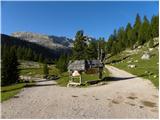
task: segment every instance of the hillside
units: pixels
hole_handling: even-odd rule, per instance
[[[36,33],[28,32],[16,32],[12,33],[12,36],[15,37],[31,42],[47,47],[51,48],[52,49],[61,48],[65,48],[72,47],[73,45],[73,40],[65,37],[61,37],[45,35]]]
[[[70,48],[60,48],[52,49],[46,46],[43,46],[39,44],[32,42],[31,42],[14,37],[3,34],[1,34],[1,39],[2,51],[2,55],[3,57],[3,52],[8,49],[12,48],[17,51],[16,52],[18,56],[19,59],[30,60],[38,61],[39,59],[43,59],[42,62],[45,59],[47,59],[47,61],[52,61],[58,58],[59,58],[59,56],[63,53],[69,53],[71,52]]]
[[[125,50],[118,54],[113,56],[108,56],[106,59],[106,63],[114,66],[129,72],[140,77],[142,77],[151,80],[153,84],[157,87],[159,86],[159,75],[158,71],[159,61],[159,40],[158,38],[154,38],[154,44],[153,48],[150,48],[149,46],[149,42],[146,43],[142,46],[138,46],[136,49],[132,50],[129,49]],[[149,58],[145,59],[142,58],[143,55],[147,53],[149,56]]]

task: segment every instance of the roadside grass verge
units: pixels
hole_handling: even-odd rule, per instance
[[[30,83],[19,83],[11,85],[5,86],[1,86],[1,102],[2,102],[9,99],[13,97],[21,91],[24,87],[29,86],[35,84],[34,82]]]

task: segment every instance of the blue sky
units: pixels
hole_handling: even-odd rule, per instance
[[[78,30],[84,30],[85,34],[96,38],[103,37],[106,39],[113,33],[114,29],[118,29],[119,27],[124,26],[124,28],[129,21],[132,25],[134,23],[137,12],[143,18],[144,14],[150,20],[152,16],[158,14],[158,2],[154,1],[150,1],[146,2],[145,1],[123,2],[116,2],[118,1],[110,2],[54,2],[32,2],[34,1],[26,2],[10,2],[4,1],[6,2],[2,2],[2,33],[10,35],[13,32],[21,31],[25,31],[46,34],[50,35],[65,36],[71,38],[73,38]]]

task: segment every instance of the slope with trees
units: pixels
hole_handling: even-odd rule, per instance
[[[110,35],[108,40],[106,44],[106,53],[108,54],[115,55],[119,53],[128,48],[130,49],[134,49],[139,46],[144,44],[145,43],[149,41],[153,42],[153,38],[158,37],[159,35],[159,28],[158,30],[159,22],[159,16],[152,16],[152,17],[151,21],[148,20],[146,16],[145,15],[142,22],[140,15],[138,14],[137,14],[134,25],[132,26],[129,22],[125,28],[124,27],[120,27],[118,30],[114,30],[114,33]]]

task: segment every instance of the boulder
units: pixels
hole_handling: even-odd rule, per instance
[[[143,60],[149,60],[150,58],[150,54],[146,52],[146,53],[143,54],[141,58]]]
[[[131,60],[126,63],[131,63],[132,61]]]
[[[139,61],[137,60],[133,61],[137,63]]]
[[[150,71],[145,71],[146,74],[150,73],[148,72]]]
[[[157,75],[152,76],[155,78],[157,78]]]
[[[128,67],[131,68],[135,68],[137,66],[135,65],[129,64]]]
[[[149,51],[152,51],[153,49],[154,48],[149,48]]]

